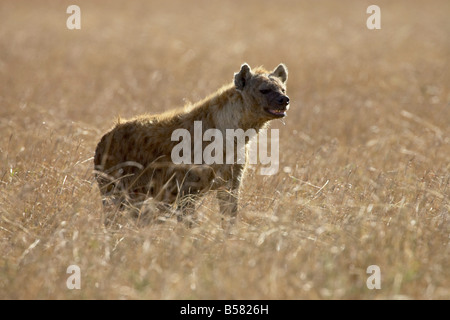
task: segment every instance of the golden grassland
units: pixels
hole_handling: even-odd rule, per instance
[[[68,1],[0,1],[0,299],[434,299],[450,299],[449,227],[450,115],[450,26],[448,1],[376,1],[381,9],[381,30],[366,29],[368,1],[76,1],[81,9],[81,30],[66,29]],[[199,226],[189,229],[173,220],[142,226],[124,214],[113,228],[103,226],[101,197],[93,176],[93,152],[98,141],[119,115],[126,118],[143,113],[159,112],[202,98],[230,80],[243,62],[272,68],[282,61],[289,67],[288,91],[292,107],[284,121],[275,121],[271,127],[280,129],[280,171],[272,176],[257,175],[258,166],[251,166],[241,195],[239,219],[230,235],[221,230],[219,209],[212,195],[198,203]],[[81,290],[66,289],[67,267],[74,264],[81,268]],[[381,290],[368,290],[366,268],[377,264],[381,271]]]

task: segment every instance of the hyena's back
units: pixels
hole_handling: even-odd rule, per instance
[[[178,197],[190,194],[196,194],[208,188],[214,179],[213,169],[202,166],[198,167],[178,165],[174,165],[171,160],[171,150],[177,142],[171,141],[171,127],[175,126],[160,122],[155,119],[149,118],[147,119],[139,119],[117,124],[114,128],[103,136],[96,149],[94,160],[96,175],[102,194],[120,203],[127,202],[140,202],[150,197],[158,201],[169,203],[175,202]]]

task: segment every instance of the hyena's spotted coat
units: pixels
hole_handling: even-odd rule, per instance
[[[245,170],[245,164],[175,165],[171,160],[171,151],[179,141],[171,141],[172,132],[177,129],[187,129],[194,136],[194,121],[202,121],[202,131],[212,128],[219,129],[225,139],[227,129],[254,129],[258,132],[269,120],[284,117],[289,106],[289,99],[285,92],[288,73],[286,68],[282,63],[271,72],[258,68],[253,70],[245,63],[235,75],[233,84],[225,86],[205,99],[191,106],[155,116],[143,115],[128,121],[119,121],[114,128],[103,136],[96,149],[94,161],[97,181],[105,201],[113,200],[116,204],[137,206],[145,200],[151,198],[158,202],[169,206],[175,204],[181,214],[194,207],[193,199],[209,190],[217,190],[221,211],[233,220],[236,216],[238,195],[242,177]]]

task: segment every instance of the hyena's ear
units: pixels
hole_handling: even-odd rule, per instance
[[[241,67],[240,71],[234,75],[234,82],[237,90],[238,90],[242,91],[252,75],[250,67],[248,64],[244,63]]]
[[[286,66],[282,63],[281,64],[277,66],[271,74],[271,76],[274,76],[278,78],[285,84],[288,78],[288,71]]]

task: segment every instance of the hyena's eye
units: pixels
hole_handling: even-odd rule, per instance
[[[263,94],[267,94],[272,90],[266,89],[262,89],[259,91]]]

